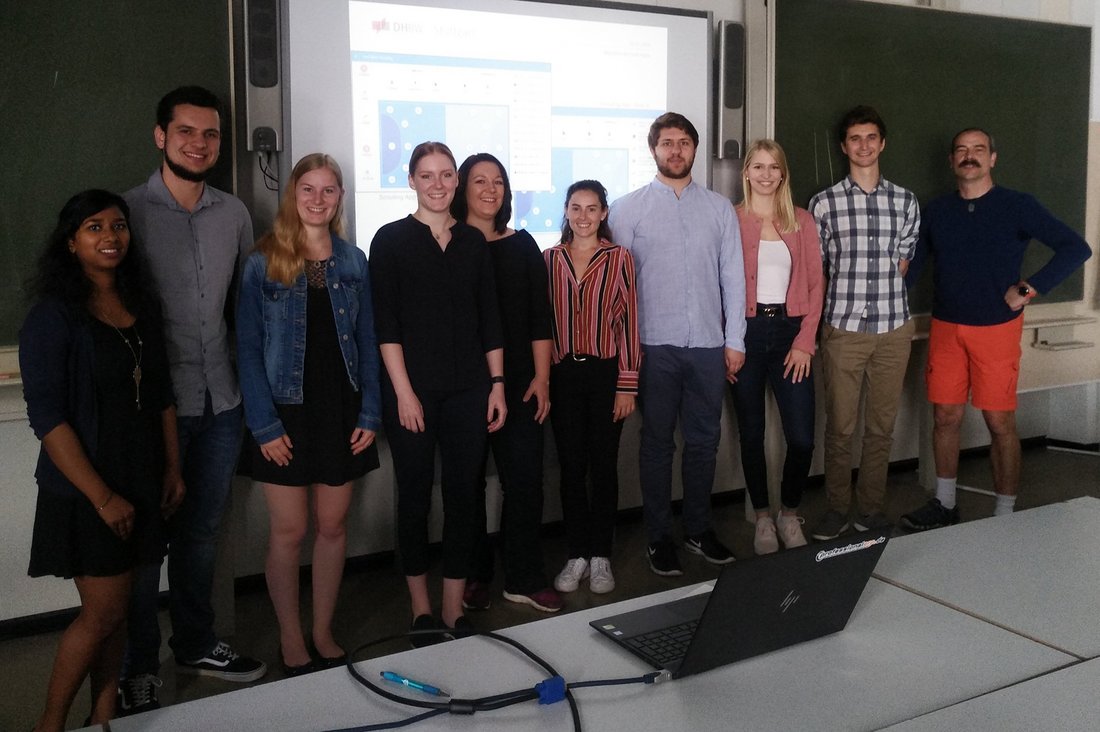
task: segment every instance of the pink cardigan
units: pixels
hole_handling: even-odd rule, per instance
[[[803,208],[795,208],[796,219],[800,227],[798,231],[780,234],[790,253],[792,263],[791,276],[785,304],[789,316],[803,316],[799,333],[794,340],[793,347],[811,354],[815,353],[815,339],[822,312],[824,288],[821,250],[817,226],[811,215]],[[747,304],[746,317],[756,317],[757,273],[762,221],[743,208],[737,208],[744,258]]]

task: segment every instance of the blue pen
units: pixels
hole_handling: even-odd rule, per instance
[[[380,675],[384,679],[388,681],[400,684],[427,694],[443,697],[450,697],[449,693],[437,687],[411,679],[390,671],[382,671]]]

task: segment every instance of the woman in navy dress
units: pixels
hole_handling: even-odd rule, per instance
[[[91,724],[106,723],[115,714],[116,694],[125,643],[126,617],[134,568],[138,562],[160,562],[164,552],[163,520],[178,508],[185,492],[179,466],[175,413],[166,353],[157,308],[129,229],[129,209],[120,195],[91,189],[72,197],[64,206],[28,287],[36,301],[20,329],[19,359],[30,426],[42,443],[35,475],[39,489],[32,542],[29,575],[72,578],[80,598],[80,613],[61,636],[47,692],[46,706],[34,729],[40,732],[62,731],[75,694],[87,676],[91,683]]]

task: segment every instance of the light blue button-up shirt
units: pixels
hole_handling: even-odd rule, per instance
[[[724,347],[744,352],[746,296],[742,248],[737,218],[731,202],[721,195],[692,182],[677,196],[671,187],[656,179],[649,184],[617,200],[610,209],[609,222],[614,242],[631,251],[636,263],[640,336],[643,344],[699,348]]]

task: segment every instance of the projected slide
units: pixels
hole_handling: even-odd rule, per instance
[[[356,230],[358,243],[365,247],[379,226],[413,211],[416,198],[407,185],[409,155],[418,142],[438,139],[451,146],[459,163],[472,152],[492,152],[507,166],[515,195],[513,226],[530,230],[544,247],[557,241],[566,186],[580,178],[597,178],[608,187],[612,200],[651,180],[654,170],[645,140],[652,119],[667,109],[668,30],[660,27],[381,3],[352,0],[348,4]]]

